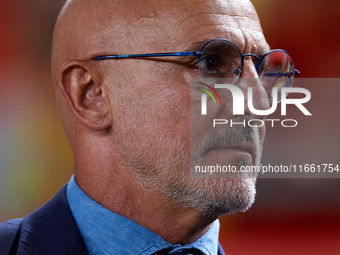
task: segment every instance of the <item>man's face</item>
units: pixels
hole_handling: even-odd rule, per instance
[[[152,191],[160,193],[196,209],[202,213],[216,216],[233,211],[246,210],[254,200],[255,190],[255,178],[193,179],[189,177],[190,159],[190,89],[190,79],[199,77],[197,61],[194,57],[170,57],[159,59],[125,59],[108,63],[108,69],[118,70],[119,76],[109,76],[108,82],[111,86],[110,96],[114,116],[113,127],[113,143],[117,144],[118,153],[122,155],[125,167],[136,173],[142,184]],[[117,54],[151,53],[162,52],[199,51],[207,41],[219,38],[230,40],[238,46],[242,54],[250,53],[259,55],[268,50],[268,48],[255,12],[248,1],[206,1],[198,2],[194,1],[176,1],[157,3],[157,8],[151,8],[153,11],[134,21],[131,27],[137,27],[137,37],[129,44],[121,49],[117,47]],[[238,165],[243,164],[255,165],[259,163],[265,132],[264,127],[256,129],[247,129],[239,128],[235,131],[227,125],[214,131],[211,124],[205,124],[195,130],[194,136],[202,139],[195,139],[194,149],[200,147],[200,151],[191,151],[195,160],[206,161],[223,156],[224,164]],[[257,83],[253,85],[254,107],[258,109],[268,108],[265,90]],[[232,101],[229,97],[222,111],[214,112],[214,118],[240,119],[232,115]],[[246,57],[241,77],[256,78],[257,76],[253,62]],[[237,136],[238,148],[220,149],[223,143],[231,144],[233,140],[228,138],[223,140],[225,136]],[[253,154],[241,149],[244,145],[253,147]],[[257,117],[246,111],[245,120]],[[245,92],[247,86],[240,84],[240,88]]]

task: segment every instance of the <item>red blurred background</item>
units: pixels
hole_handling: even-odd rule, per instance
[[[53,27],[59,11],[64,1],[24,0],[1,1],[0,6],[0,202],[0,222],[15,217],[23,217],[50,199],[71,176],[73,165],[72,152],[58,117],[50,73],[50,52]],[[221,241],[227,254],[340,254],[340,179],[258,179],[257,201],[248,212],[222,217]],[[336,0],[321,1],[285,0],[252,0],[258,12],[268,42],[272,48],[281,48],[286,50],[292,55],[297,68],[301,71],[301,77],[340,77],[340,70],[338,63],[340,52],[339,42],[340,2]],[[310,109],[319,114],[327,125],[322,125],[309,120],[302,120],[300,129],[290,131],[280,128],[268,129],[263,160],[263,164],[274,161],[285,162],[295,159],[305,163],[313,163],[314,158],[340,161],[339,145],[340,141],[339,104],[340,88],[330,89],[321,85],[312,89],[312,98],[319,99],[310,103]]]

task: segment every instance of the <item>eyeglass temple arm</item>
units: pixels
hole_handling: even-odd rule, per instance
[[[282,72],[266,73],[263,75],[266,77],[275,77],[290,76],[294,75],[296,76],[300,74],[300,71],[295,69],[294,72]]]
[[[189,51],[187,52],[182,52],[164,53],[160,53],[144,54],[140,54],[122,55],[108,55],[100,56],[92,58],[92,60],[100,60],[111,59],[126,58],[153,57],[157,57],[176,56],[201,56],[202,54],[202,52],[197,52]]]

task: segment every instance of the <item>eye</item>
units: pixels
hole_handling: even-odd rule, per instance
[[[208,73],[214,74],[218,73],[218,72],[220,68],[220,60],[219,56],[215,55],[205,55],[200,58],[198,65],[201,70]]]

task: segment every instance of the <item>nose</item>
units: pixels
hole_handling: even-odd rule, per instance
[[[267,115],[261,115],[254,113],[253,108],[259,111],[262,111],[270,109],[270,107],[267,93],[259,77],[253,61],[252,60],[252,56],[247,56],[244,60],[241,75],[238,82],[238,85],[244,93],[245,97],[244,107],[245,111],[245,117],[247,116],[252,119],[264,119]],[[251,87],[252,95],[249,94],[249,89]]]

